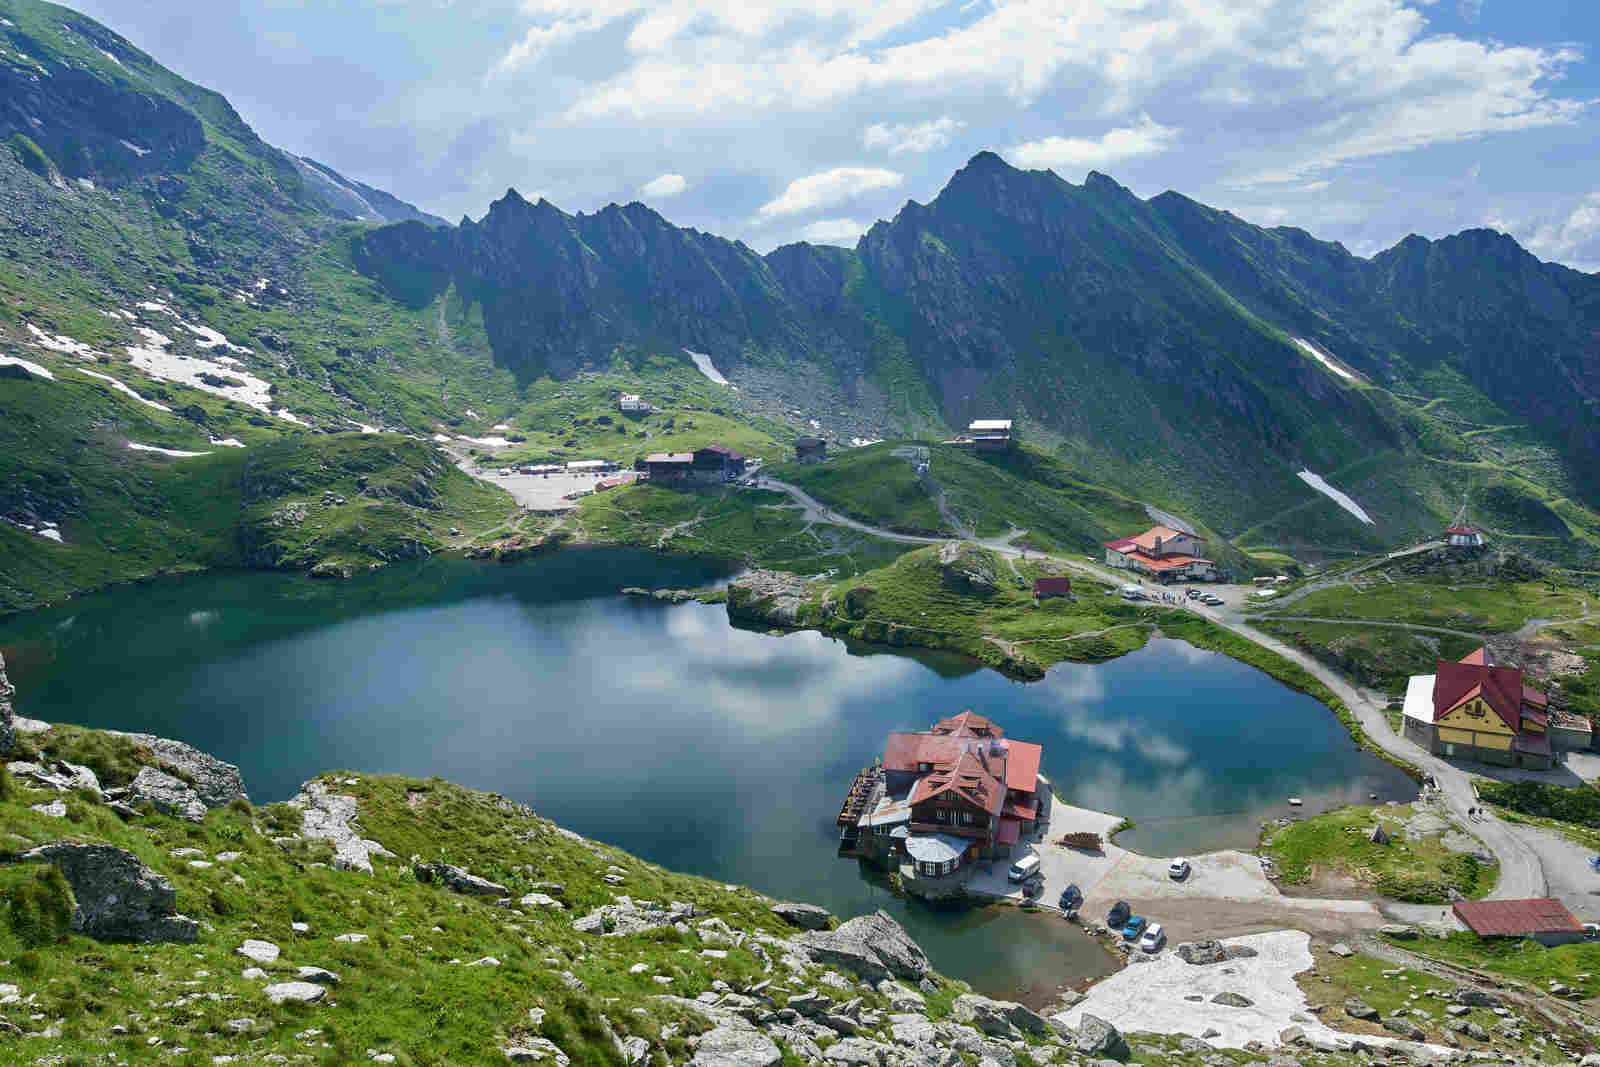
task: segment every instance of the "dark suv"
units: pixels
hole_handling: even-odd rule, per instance
[[[1128,921],[1132,914],[1130,905],[1124,901],[1117,901],[1110,910],[1107,915],[1106,923],[1108,927],[1115,929],[1120,928]]]

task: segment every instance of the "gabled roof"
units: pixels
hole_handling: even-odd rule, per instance
[[[1466,535],[1477,534],[1481,532],[1478,528],[1472,526],[1462,525],[1453,525],[1447,529],[1446,533],[1450,535]]]
[[[1042,756],[1042,746],[1034,743],[1012,740],[1007,742],[1008,756],[1006,767],[1006,784],[1009,789],[1031,794],[1037,790],[1038,772]]]
[[[698,456],[705,453],[711,453],[720,455],[730,460],[737,460],[746,458],[744,453],[736,451],[725,446],[714,444],[698,448],[693,455]]]
[[[1500,668],[1471,663],[1438,661],[1433,694],[1434,716],[1435,722],[1470,699],[1481,697],[1513,733],[1520,730],[1520,714],[1523,683],[1521,671],[1511,668]]]
[[[1193,536],[1163,525],[1158,525],[1131,539],[1135,544],[1148,552],[1154,552],[1157,539],[1166,542],[1179,537]]]
[[[676,464],[681,463],[692,463],[694,458],[693,453],[657,453],[648,455],[645,459],[645,463],[655,463],[659,464],[668,463]]]
[[[974,737],[981,736],[999,737],[1003,735],[1003,730],[995,725],[991,720],[968,709],[958,715],[939,720],[934,726],[932,732],[941,735],[954,735],[961,734]]]
[[[1004,802],[1005,786],[990,771],[988,766],[972,753],[964,752],[954,762],[937,768],[918,781],[909,798],[911,805],[917,805],[947,794],[952,795],[977,808],[995,816],[999,815]]]
[[[1006,419],[1002,420],[976,420],[971,422],[968,428],[969,432],[1010,432],[1013,426],[1013,420]]]
[[[1548,707],[1548,697],[1524,683],[1522,693],[1522,699],[1525,706],[1530,704],[1542,709]]]
[[[1567,908],[1553,898],[1480,901],[1458,901],[1453,906],[1454,914],[1475,933],[1481,936],[1525,936],[1541,933],[1582,933],[1583,927]]]

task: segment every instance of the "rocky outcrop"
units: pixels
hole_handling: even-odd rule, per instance
[[[941,574],[941,584],[945,589],[964,595],[984,597],[994,594],[999,588],[994,556],[986,550],[966,543],[952,542],[939,547],[938,558]]]
[[[570,923],[573,929],[579,933],[601,934],[607,936],[623,936],[686,922],[700,913],[692,905],[674,901],[664,908],[638,904],[626,896],[620,896],[610,905],[604,905]]]
[[[740,577],[731,583],[727,590],[726,609],[730,618],[761,622],[772,626],[789,627],[800,625],[802,609],[808,598],[807,581],[794,575],[776,571],[756,570]]]
[[[792,925],[803,929],[815,931],[827,930],[833,917],[824,909],[813,905],[791,902],[780,902],[771,906],[770,911]]]
[[[960,1022],[972,1024],[985,1033],[994,1036],[1018,1038],[1020,1029],[1040,1036],[1049,1031],[1045,1020],[1035,1012],[1016,1002],[995,1000],[974,994],[962,994],[953,1004],[952,1017]]]
[[[143,733],[124,733],[116,731],[105,731],[114,736],[124,737],[149,750],[161,764],[180,775],[202,804],[209,809],[222,808],[236,798],[248,799],[239,768],[182,742]]]
[[[740,1026],[732,1023],[718,1026],[701,1035],[691,1062],[694,1067],[774,1067],[781,1062],[782,1056],[775,1043],[758,1029],[751,1025]]]
[[[98,778],[92,769],[62,760],[57,760],[47,766],[23,761],[14,761],[6,765],[7,772],[15,778],[26,780],[30,785],[66,792],[82,789],[99,798],[103,795]]]
[[[204,822],[207,808],[197,793],[183,781],[156,768],[147,766],[143,768],[129,785],[126,797],[128,803],[136,807],[148,802],[159,810],[172,814],[191,822]]]
[[[0,657],[0,755],[10,752],[15,743],[15,731],[12,699],[15,690],[6,676],[3,657]]]
[[[1085,1013],[1080,1020],[1074,1042],[1074,1050],[1081,1055],[1094,1059],[1109,1059],[1125,1061],[1131,1057],[1131,1050],[1123,1034],[1111,1023],[1096,1016]]]
[[[887,912],[880,910],[871,915],[858,917],[843,924],[834,931],[798,934],[792,941],[812,962],[841,968],[873,983],[889,978],[901,978],[917,981],[929,972],[931,965],[925,953]]]
[[[323,781],[313,780],[303,784],[302,789],[288,804],[303,811],[301,832],[307,838],[330,841],[335,849],[334,866],[338,869],[346,869],[372,873],[372,856],[390,858],[394,855],[377,842],[362,838],[353,826],[357,813],[357,802],[354,796],[332,794]]]
[[[417,881],[429,884],[437,884],[450,891],[462,894],[500,898],[510,896],[506,886],[472,874],[464,868],[444,863],[417,863],[412,867]]]
[[[23,854],[22,860],[51,863],[60,868],[72,888],[75,904],[72,917],[72,929],[87,936],[107,940],[194,942],[198,934],[199,923],[175,912],[176,893],[169,880],[148,868],[128,851],[106,844],[56,843],[35,848]]]

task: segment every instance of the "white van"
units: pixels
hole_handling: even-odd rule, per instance
[[[1008,881],[1018,883],[1026,880],[1038,872],[1041,864],[1038,856],[1034,854],[1022,858],[1012,865],[1008,873]]]

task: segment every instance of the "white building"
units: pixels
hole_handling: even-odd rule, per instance
[[[628,394],[622,394],[619,399],[618,406],[620,411],[628,413],[648,414],[653,410],[652,406],[638,395]]]

